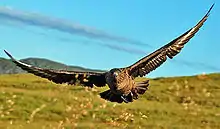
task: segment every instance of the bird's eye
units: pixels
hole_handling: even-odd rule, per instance
[[[117,74],[119,73],[115,72],[112,74],[116,77],[119,75]]]

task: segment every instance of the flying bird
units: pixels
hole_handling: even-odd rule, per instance
[[[45,78],[58,84],[65,83],[72,85],[76,84],[77,81],[82,85],[90,87],[96,86],[99,87],[107,86],[110,88],[100,94],[101,98],[108,100],[108,101],[121,103],[123,102],[127,103],[132,102],[138,98],[138,96],[144,94],[148,88],[149,84],[149,80],[141,82],[135,82],[134,79],[139,76],[142,77],[148,74],[160,66],[169,58],[171,59],[178,54],[182,50],[184,46],[199,30],[207,19],[214,5],[214,3],[210,8],[206,14],[195,26],[191,28],[183,34],[155,51],[139,60],[135,63],[127,67],[119,68],[114,68],[106,72],[91,72],[71,71],[63,70],[47,69],[41,68],[24,63],[13,58],[11,54],[4,50],[5,52],[17,66],[28,72],[40,77]]]

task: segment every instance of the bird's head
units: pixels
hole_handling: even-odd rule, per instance
[[[117,77],[118,77],[121,71],[120,69],[114,68],[115,69],[111,69],[106,76],[106,78],[108,85],[113,85],[111,86],[116,85],[117,81]]]
[[[111,76],[115,78],[116,79],[119,74],[120,74],[121,70],[116,68],[112,69],[110,71]]]

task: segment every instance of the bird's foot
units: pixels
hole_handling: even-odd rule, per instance
[[[125,96],[126,95],[122,95],[121,97],[125,103],[128,103],[133,101],[133,93],[131,91],[129,94]]]
[[[129,102],[126,97],[122,96],[121,97],[125,103],[129,103]]]

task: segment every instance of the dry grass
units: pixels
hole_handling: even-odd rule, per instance
[[[29,74],[20,74],[16,75],[0,75],[0,128],[33,128],[31,129],[48,128],[60,129],[67,128],[138,128],[174,128],[176,129],[181,128],[216,129],[220,128],[220,74],[203,75],[191,77],[165,78],[158,78],[150,81],[150,87],[146,94],[140,97],[140,99],[130,104],[120,104],[107,102],[99,97],[98,94],[107,88],[97,88],[93,89],[76,86],[58,85],[50,82],[44,79],[39,78]],[[143,80],[143,78],[138,78],[137,81]]]

